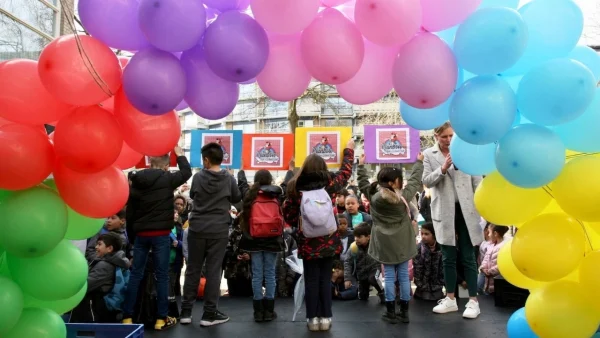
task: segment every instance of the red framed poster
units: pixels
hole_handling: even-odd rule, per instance
[[[258,170],[262,169],[273,170],[287,170],[290,162],[294,154],[294,134],[243,134],[243,169],[250,170]]]

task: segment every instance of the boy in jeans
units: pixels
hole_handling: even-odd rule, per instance
[[[203,164],[203,169],[194,175],[190,195],[194,202],[189,221],[187,240],[188,256],[182,303],[181,324],[190,324],[192,320],[192,309],[197,296],[203,266],[206,261],[206,283],[204,295],[204,313],[200,322],[200,326],[210,326],[228,322],[229,318],[218,310],[218,302],[220,295],[220,286],[222,271],[222,265],[228,242],[231,204],[241,201],[242,196],[239,190],[235,179],[231,173],[221,168],[224,154],[220,145],[216,143],[209,143],[201,148]]]
[[[152,260],[156,277],[157,305],[157,318],[154,329],[159,330],[164,330],[174,326],[178,322],[175,318],[168,316],[169,264],[171,248],[173,244],[170,235],[174,225],[174,198],[173,191],[186,182],[192,175],[191,168],[189,163],[180,147],[176,147],[177,162],[180,170],[176,172],[169,172],[169,155],[150,158],[151,168],[130,174],[129,179],[131,183],[130,192],[127,208],[127,230],[130,234],[129,239],[134,242],[133,261],[129,283],[126,292],[123,310],[124,314],[123,324],[131,324],[139,288],[144,275],[148,254],[152,250]]]
[[[344,272],[345,288],[350,289],[354,281],[358,281],[358,299],[367,301],[369,297],[369,290],[372,285],[377,291],[381,303],[384,304],[384,293],[382,288],[377,280],[376,275],[380,264],[367,254],[370,241],[371,227],[368,223],[364,222],[356,226],[353,233],[355,240],[350,249],[351,253],[344,262]]]

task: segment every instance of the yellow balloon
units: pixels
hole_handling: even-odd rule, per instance
[[[558,281],[546,285],[530,295],[526,303],[525,310],[527,321],[531,328],[539,337],[548,338],[588,338],[594,335],[598,327],[598,317],[593,310],[591,302],[587,296],[594,291],[585,288],[579,283],[568,281]]]
[[[589,290],[596,290],[600,282],[600,251],[595,251],[597,252],[592,252],[586,255],[581,264],[579,270],[579,276],[581,285],[585,288],[592,288]],[[600,292],[590,292],[589,295],[592,299],[592,301],[596,306],[595,310],[600,318]]]
[[[508,241],[510,242],[505,243],[499,253],[498,258],[498,267],[502,276],[510,283],[515,286],[525,289],[533,290],[539,288],[545,284],[545,283],[533,280],[527,277],[520,272],[515,265],[513,261],[511,252],[512,246],[512,241]]]
[[[489,222],[500,225],[509,225],[518,224],[526,221],[539,214],[551,201],[552,197],[541,188],[531,189],[527,189],[515,186],[510,183],[506,180],[497,171],[485,177],[476,190],[474,198],[474,202],[477,209],[482,217]]]
[[[556,201],[555,199],[552,199],[550,203],[547,206],[541,213],[541,214],[554,213],[564,213],[564,212],[560,207]]]
[[[600,209],[597,204],[600,199],[600,177],[597,173],[598,168],[600,168],[600,158],[592,156],[586,156],[573,159],[567,163],[560,174],[551,185],[552,193],[557,202],[564,211],[570,215],[580,220],[585,221],[596,222],[600,221]]]
[[[600,250],[600,223],[585,223],[586,233],[586,253],[592,252]]]
[[[585,153],[566,149],[566,161],[568,162],[575,159],[583,157],[600,157],[600,154],[592,153]]]
[[[585,253],[585,236],[581,225],[574,219],[563,213],[551,213],[540,215],[526,223],[519,229],[512,242],[512,255],[513,261],[521,273],[530,278],[539,281],[552,282],[560,279],[572,273],[579,265]]]

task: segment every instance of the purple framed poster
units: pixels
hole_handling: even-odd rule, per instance
[[[420,144],[419,131],[406,125],[364,125],[364,149],[367,163],[411,163],[415,162],[420,151]]]

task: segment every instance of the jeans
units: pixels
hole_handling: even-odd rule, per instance
[[[457,258],[460,260],[464,268],[464,274],[468,288],[470,297],[477,297],[477,283],[478,275],[474,249],[472,244],[467,226],[459,204],[455,204],[455,227],[457,235],[457,246],[441,245],[441,249],[443,261],[444,276],[447,293],[455,293],[457,282]]]
[[[123,307],[124,318],[130,318],[133,314],[139,287],[144,275],[147,260],[150,249],[152,250],[154,269],[156,280],[157,304],[158,309],[157,318],[166,318],[168,314],[169,273],[169,264],[171,243],[171,239],[169,235],[164,236],[148,237],[137,236],[135,240],[133,251],[134,258],[129,281],[126,291]]]
[[[271,300],[275,299],[276,281],[276,266],[277,252],[258,251],[260,252],[251,252],[252,282],[254,300],[263,300],[263,294],[262,287],[264,282],[266,291],[265,292],[264,298]]]
[[[188,235],[188,258],[186,270],[181,309],[191,311],[197,298],[200,281],[204,264],[206,261],[206,282],[204,294],[204,312],[215,312],[218,308],[218,303],[220,296],[220,287],[222,272],[222,266],[228,241],[228,238],[216,239],[211,239],[203,238],[199,235],[189,230]]]
[[[477,286],[479,294],[481,294],[486,295],[487,293],[485,291],[486,281],[486,277],[481,271],[478,276],[477,282]]]
[[[306,315],[308,319],[317,317],[322,318],[332,318],[332,303],[331,280],[333,264],[333,257],[323,258],[307,260],[303,260],[305,284],[305,295]]]
[[[385,298],[387,302],[391,301],[395,301],[395,283],[397,279],[400,286],[400,299],[404,301],[409,301],[411,298],[411,285],[409,277],[409,270],[408,272],[409,260],[399,264],[389,265],[391,264],[384,264],[385,280]]]

